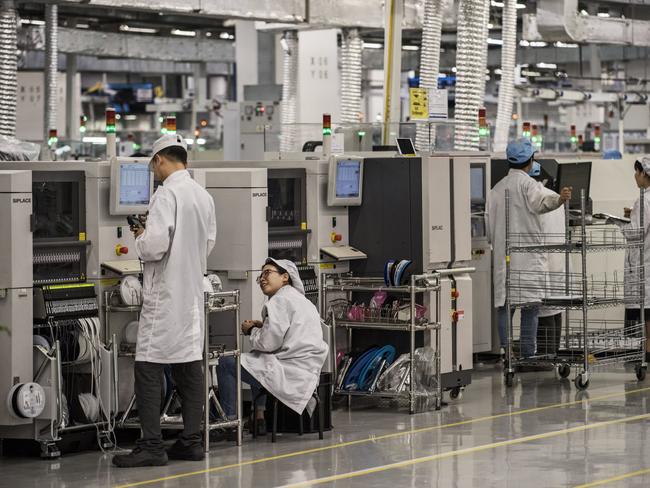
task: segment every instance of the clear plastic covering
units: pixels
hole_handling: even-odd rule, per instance
[[[416,410],[421,411],[435,409],[439,392],[439,388],[436,371],[437,365],[436,351],[429,347],[415,349],[414,356],[414,386]],[[378,382],[378,390],[383,391],[399,392],[406,391],[410,385],[410,361],[409,354],[402,354],[382,375]]]
[[[19,140],[11,136],[0,135],[0,161],[32,161],[37,159],[41,149],[39,145],[34,143]]]

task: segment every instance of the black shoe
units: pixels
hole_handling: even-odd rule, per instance
[[[155,452],[137,447],[128,454],[124,455],[117,455],[113,457],[112,461],[115,466],[122,468],[158,466],[163,466],[167,464],[168,460],[167,454],[164,450],[160,452]]]
[[[224,441],[235,442],[237,441],[237,428],[228,428],[224,430],[211,430],[209,436],[210,442],[220,442]]]
[[[179,439],[171,447],[167,449],[167,458],[174,460],[200,461],[205,459],[205,453],[201,442],[187,443]]]

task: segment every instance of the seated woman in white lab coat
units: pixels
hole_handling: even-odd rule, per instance
[[[644,241],[645,246],[643,263],[645,264],[645,308],[644,313],[646,336],[650,333],[650,223],[650,157],[644,157],[634,162],[634,177],[638,188],[644,188]],[[624,276],[626,297],[638,297],[639,268],[642,264],[638,249],[630,249],[625,252]],[[613,220],[625,234],[627,230],[635,230],[640,228],[640,198],[636,198],[633,208],[624,208],[624,216],[630,219],[630,223],[623,223],[618,220]],[[636,304],[627,304],[625,312],[625,319],[626,327],[637,326],[641,320],[640,307]],[[646,361],[650,360],[650,341],[646,341]]]
[[[250,385],[253,399],[257,398],[255,409],[255,420],[250,429],[256,428],[259,435],[265,434],[264,412],[266,400],[265,396],[258,396],[262,388],[299,414],[304,411],[319,381],[321,369],[328,355],[328,345],[323,339],[320,316],[316,308],[304,295],[304,288],[295,265],[292,261],[267,258],[257,282],[268,299],[262,310],[262,321],[246,320],[241,324],[242,333],[250,336],[251,352],[241,354],[242,381]],[[236,361],[231,357],[221,359],[217,372],[220,401],[227,416],[231,418],[236,416]]]

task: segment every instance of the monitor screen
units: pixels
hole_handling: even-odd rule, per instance
[[[357,160],[339,160],[336,164],[336,198],[355,198],[359,197],[361,180],[360,182],[361,161]]]
[[[363,173],[363,159],[351,157],[334,157],[330,160],[328,178],[328,206],[344,206],[361,205],[362,199]]]
[[[470,168],[470,181],[471,203],[480,203],[485,202],[486,198],[485,186],[486,174],[486,167],[482,164],[472,164]]]
[[[413,142],[410,138],[398,138],[396,139],[399,151],[401,155],[415,155],[416,153]]]
[[[153,174],[149,169],[149,160],[145,158],[126,158],[118,160],[114,159],[111,163],[110,202],[110,215],[125,215],[145,213],[148,208],[154,188]]]
[[[569,163],[559,164],[558,171],[557,186],[555,190],[558,192],[565,187],[572,187],[572,197],[570,203],[570,207],[575,208],[579,208],[581,204],[581,190],[585,190],[585,197],[589,200],[591,169],[591,162],[578,162],[576,163]]]
[[[124,162],[120,164],[120,178],[119,201],[121,205],[148,205],[151,193],[150,182],[150,172],[148,166],[138,163],[126,163]]]

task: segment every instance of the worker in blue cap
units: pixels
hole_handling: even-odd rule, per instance
[[[528,138],[521,138],[509,143],[506,150],[507,159],[510,169],[506,177],[497,183],[488,195],[486,214],[489,240],[493,250],[493,273],[494,305],[497,311],[501,347],[505,349],[507,342],[506,326],[507,320],[507,312],[505,308],[506,288],[506,261],[505,248],[506,226],[506,191],[509,196],[509,208],[510,234],[517,234],[517,244],[532,245],[543,243],[544,228],[541,215],[552,211],[560,207],[571,198],[571,187],[563,188],[559,194],[545,187],[529,175],[539,170],[539,164],[534,159],[535,148]],[[536,338],[538,318],[538,307],[546,285],[547,257],[545,253],[514,253],[510,259],[511,274],[519,284],[510,297],[512,304],[530,304],[522,310],[520,337],[520,354],[522,358],[535,356],[536,350]],[[525,279],[525,287],[520,283]]]

